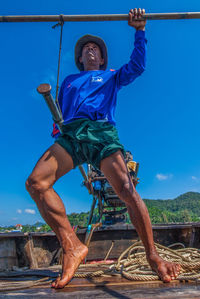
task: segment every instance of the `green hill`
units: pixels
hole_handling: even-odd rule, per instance
[[[161,223],[196,222],[200,222],[200,193],[194,192],[188,192],[181,195],[176,198],[172,199],[163,200],[159,199],[143,199],[148,209],[152,223],[154,224]],[[88,217],[90,212],[85,213],[83,212],[81,213],[73,213],[68,215],[70,223],[74,225],[86,226]],[[95,209],[95,214],[92,222],[96,222],[97,216],[97,209]],[[130,223],[130,220],[127,214],[128,223]]]
[[[181,195],[174,199],[163,200],[157,199],[156,200],[144,199],[144,201],[148,208],[152,223],[160,223],[183,222],[200,222],[200,193],[196,192],[188,192]]]

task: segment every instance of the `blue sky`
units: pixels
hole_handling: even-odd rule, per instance
[[[117,125],[121,142],[133,153],[134,159],[140,163],[138,190],[142,198],[166,199],[175,197],[185,192],[192,191],[200,192],[200,162],[199,113],[200,109],[199,92],[199,76],[200,62],[199,51],[200,45],[199,36],[200,20],[179,20],[175,21],[148,21],[146,28],[146,34],[148,41],[147,65],[145,73],[132,84],[122,89],[118,95],[118,103],[116,115]],[[50,135],[52,126],[51,116],[41,96],[37,94],[36,89],[40,83],[47,82],[51,84],[55,96],[56,79],[59,39],[59,28],[52,29],[53,23],[0,23],[1,46],[0,51],[1,120],[0,175],[0,225],[34,223],[41,218],[36,206],[25,189],[24,185],[25,181],[38,159],[53,141]],[[147,13],[160,12],[171,12],[200,11],[200,0],[139,1],[108,1],[102,0],[98,2],[90,1],[46,1],[11,1],[1,3],[1,15],[46,14],[78,14],[113,13],[127,13],[132,6],[145,8]],[[69,74],[78,72],[73,61],[74,46],[78,38],[87,33],[101,36],[108,46],[109,62],[108,67],[116,69],[128,61],[133,48],[134,34],[134,29],[128,26],[126,21],[118,22],[105,22],[65,23],[64,27],[60,82]],[[67,213],[85,211],[90,209],[92,198],[81,185],[82,177],[77,168],[56,183],[55,188],[62,198],[66,207]]]

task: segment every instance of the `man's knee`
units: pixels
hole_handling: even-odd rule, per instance
[[[43,193],[49,189],[50,188],[50,184],[47,182],[49,181],[41,180],[38,178],[31,175],[30,175],[26,181],[25,185],[27,190],[31,196],[37,195]]]
[[[137,200],[137,193],[134,186],[133,185],[129,180],[128,182],[124,182],[120,190],[119,195],[120,199],[126,203],[128,204],[132,201]]]

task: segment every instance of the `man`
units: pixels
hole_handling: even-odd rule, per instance
[[[136,29],[135,40],[135,46],[129,62],[118,70],[106,70],[107,62],[107,54],[106,47],[102,39],[88,35],[84,36],[77,42],[75,50],[75,60],[78,68],[82,71],[78,74],[69,76],[63,81],[60,92],[59,101],[64,120],[63,133],[56,140],[55,144],[50,147],[39,160],[26,183],[27,190],[35,201],[42,216],[57,235],[63,250],[62,276],[57,278],[51,287],[58,288],[63,288],[72,278],[81,261],[85,258],[89,249],[81,243],[72,229],[67,217],[63,203],[53,188],[54,183],[62,176],[78,165],[87,162],[98,168],[102,171],[120,199],[125,202],[132,222],[136,229],[145,247],[147,259],[150,265],[164,282],[168,282],[177,277],[180,267],[176,264],[165,262],[158,256],[154,244],[151,224],[147,208],[136,191],[129,176],[124,159],[124,149],[119,141],[115,125],[114,115],[116,103],[116,94],[121,87],[130,83],[144,71],[146,42],[145,37],[145,29],[146,21],[140,20],[146,11],[139,9],[132,9],[129,13],[129,19],[128,24]],[[54,131],[54,135],[59,132]]]

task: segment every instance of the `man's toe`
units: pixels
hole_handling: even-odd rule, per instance
[[[166,274],[162,276],[164,277],[160,279],[162,280],[162,281],[167,283],[171,281],[172,277],[170,275]]]
[[[56,280],[53,281],[51,285],[51,287],[55,288],[58,280],[60,278],[58,277],[57,276]]]

